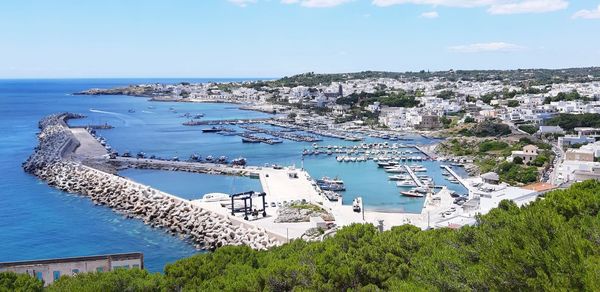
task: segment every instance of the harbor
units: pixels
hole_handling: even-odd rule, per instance
[[[193,204],[254,228],[263,228],[280,240],[300,237],[312,225],[307,223],[275,223],[278,207],[290,202],[301,201],[317,204],[325,207],[335,218],[336,227],[354,223],[382,221],[388,227],[409,223],[425,228],[429,225],[423,219],[423,210],[434,202],[439,205],[439,194],[444,194],[444,190],[434,193],[433,185],[425,185],[422,180],[426,177],[417,175],[414,170],[419,171],[426,170],[422,166],[411,164],[399,164],[402,160],[395,161],[390,155],[403,153],[397,149],[407,149],[422,161],[427,158],[418,153],[418,148],[404,145],[390,145],[386,143],[361,144],[350,147],[312,145],[312,149],[343,149],[342,154],[357,154],[353,151],[360,151],[363,155],[372,150],[398,151],[397,153],[387,152],[375,152],[375,165],[384,164],[387,172],[396,173],[395,169],[406,174],[416,188],[432,187],[430,192],[414,197],[423,197],[424,207],[420,213],[395,213],[366,210],[361,198],[359,207],[355,204],[344,204],[344,195],[331,196],[333,192],[346,190],[338,188],[344,181],[332,179],[314,179],[305,169],[293,167],[236,165],[195,161],[186,161],[132,157],[112,156],[100,142],[102,138],[92,136],[90,129],[70,128],[71,133],[76,137],[80,144],[75,151],[74,157],[83,161],[104,162],[118,169],[133,168],[180,172],[189,172],[216,175],[242,176],[258,178],[268,206],[275,206],[265,209],[266,218],[244,222],[243,218],[230,215],[231,205],[215,202],[205,202],[200,199],[192,200]],[[356,197],[345,197],[346,201]],[[400,197],[402,191],[397,191]],[[339,186],[337,189],[330,186]]]

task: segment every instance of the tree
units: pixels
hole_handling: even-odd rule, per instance
[[[468,116],[464,118],[464,123],[475,123],[476,121],[473,117],[469,116]]]
[[[402,225],[380,233],[372,224],[355,224],[341,228],[333,236],[317,242],[295,240],[266,251],[257,251],[245,246],[225,246],[211,253],[201,253],[166,266],[164,274],[152,274],[138,269],[86,274],[62,278],[48,287],[48,291],[294,291],[487,291],[598,291],[600,287],[600,199],[600,182],[591,180],[575,184],[569,188],[546,193],[544,199],[534,201],[520,207],[515,202],[504,200],[487,214],[477,216],[475,225],[457,229],[443,228],[423,231],[415,226]],[[41,282],[29,276],[10,273],[0,273],[0,290],[17,291],[42,291]],[[499,170],[526,177],[531,168],[504,161],[497,166]]]
[[[517,100],[512,99],[507,101],[507,106],[510,107],[518,107],[520,104],[518,100]]]
[[[517,156],[518,157],[514,157],[513,160],[513,162],[516,164],[522,165],[523,164],[523,160],[522,158]]]

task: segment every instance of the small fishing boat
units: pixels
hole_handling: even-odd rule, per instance
[[[239,158],[233,159],[231,163],[233,165],[245,166],[247,162],[246,158],[240,157]]]
[[[214,133],[219,132],[223,130],[224,129],[216,127],[212,126],[214,127],[202,129],[202,132],[205,133]]]

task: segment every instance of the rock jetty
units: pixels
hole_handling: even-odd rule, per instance
[[[81,164],[65,157],[69,151],[74,151],[79,144],[65,122],[66,119],[80,117],[79,115],[64,113],[46,117],[40,121],[39,144],[35,151],[23,165],[24,170],[44,180],[50,185],[67,192],[79,194],[89,197],[95,204],[108,206],[117,212],[131,218],[136,218],[151,226],[164,229],[168,232],[191,242],[199,249],[212,250],[225,245],[247,245],[255,249],[266,249],[280,244],[263,229],[242,226],[236,224],[231,218],[204,209],[188,201],[135,182]]]

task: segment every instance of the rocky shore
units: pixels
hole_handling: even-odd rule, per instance
[[[80,194],[89,197],[95,204],[108,206],[119,213],[131,218],[137,218],[154,227],[163,228],[168,232],[190,241],[199,249],[213,250],[223,245],[247,245],[255,249],[266,249],[279,244],[264,229],[242,227],[236,224],[229,218],[213,212],[202,209],[191,202],[114,175],[83,165],[78,162],[65,158],[65,154],[70,151],[74,151],[79,144],[66,125],[65,119],[80,117],[79,115],[65,113],[45,117],[40,123],[39,144],[35,151],[23,165],[24,170],[44,180],[50,185],[67,192]]]
[[[94,88],[79,92],[74,93],[74,95],[124,95],[146,97],[151,97],[157,94],[149,87],[130,85],[132,86],[112,88],[108,89]]]

